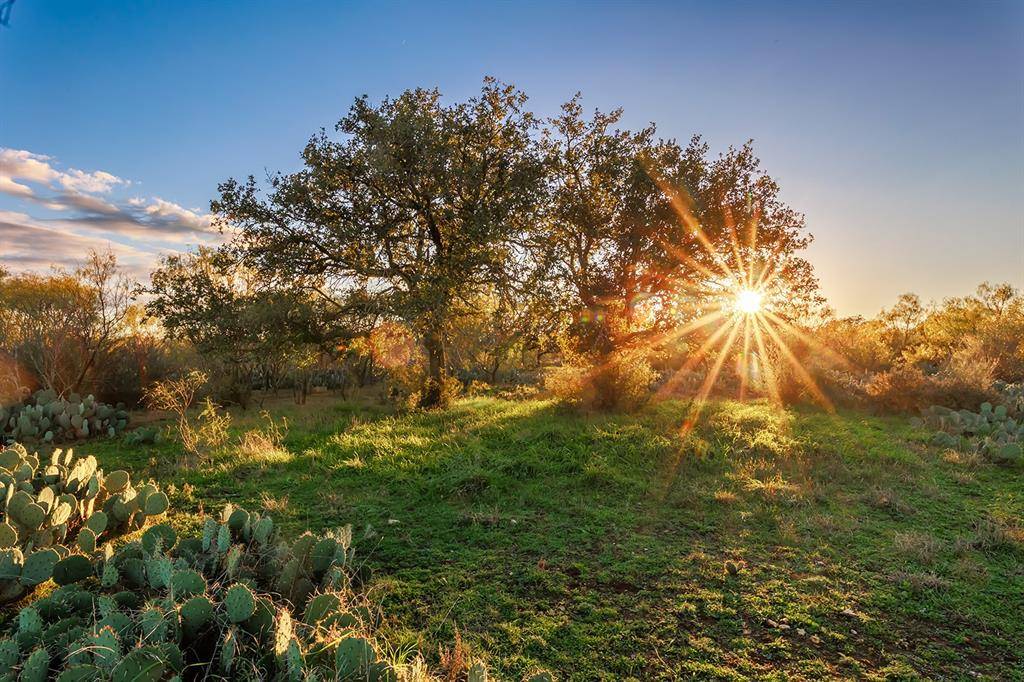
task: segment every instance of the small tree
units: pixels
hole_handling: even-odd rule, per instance
[[[248,403],[254,374],[258,368],[280,375],[290,371],[290,365],[304,360],[317,346],[330,345],[342,333],[326,318],[321,305],[316,305],[307,292],[268,287],[259,281],[258,274],[235,263],[227,254],[204,248],[193,254],[167,256],[152,276],[148,291],[153,297],[146,307],[149,312],[159,318],[170,336],[189,341],[205,357],[218,363],[229,379],[229,394],[244,408]]]
[[[920,327],[926,316],[926,311],[917,294],[905,293],[900,295],[893,307],[882,312],[879,317],[880,321],[884,324],[888,331],[889,344],[894,358],[899,359],[911,347],[920,331]]]

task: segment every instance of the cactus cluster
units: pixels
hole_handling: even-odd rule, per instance
[[[966,410],[954,410],[940,406],[933,406],[924,412],[920,425],[927,425],[937,429],[932,438],[932,444],[945,447],[974,450],[991,461],[1003,464],[1009,464],[1024,461],[1024,422],[1010,415],[1007,404],[994,405],[985,402],[977,413]]]
[[[0,407],[0,436],[8,436],[18,442],[38,441],[60,443],[96,436],[114,436],[126,428],[130,416],[123,403],[113,406],[99,402],[91,395],[82,398],[77,394],[73,393],[66,397],[61,397],[51,390],[40,390],[33,394],[22,403],[7,407]]]
[[[76,457],[72,450],[55,449],[46,460],[17,444],[0,452],[0,604],[20,598],[36,586],[52,578],[60,582],[75,565],[81,568],[82,556],[73,561],[76,552],[93,553],[107,540],[126,532],[141,529],[148,518],[167,512],[168,497],[151,484],[133,488],[128,472],[118,470],[105,475],[92,456]]]
[[[129,445],[138,445],[155,444],[161,441],[161,432],[159,427],[152,425],[150,426],[143,426],[128,432],[124,438],[125,443]]]
[[[61,587],[22,610],[5,639],[0,639],[0,680],[159,680],[186,677],[190,679],[397,680],[393,667],[381,659],[369,638],[379,618],[354,592],[353,548],[350,529],[318,535],[307,533],[289,543],[280,540],[271,518],[228,506],[219,520],[207,519],[200,536],[182,538],[167,524],[152,525],[140,538],[115,551],[108,544],[103,551],[70,555],[55,564],[61,571]]]
[[[1011,416],[1015,417],[1020,421],[1024,416],[1024,383],[1009,383],[997,380],[993,385],[994,389],[999,393],[1003,403]]]

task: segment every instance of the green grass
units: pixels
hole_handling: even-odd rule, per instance
[[[776,409],[764,404],[714,403],[689,439],[680,438],[686,403],[663,402],[634,415],[575,415],[547,401],[463,400],[446,412],[395,414],[379,406],[329,402],[289,412],[292,423],[282,451],[241,454],[229,447],[201,468],[181,469],[172,443],[134,450],[116,441],[88,445],[107,470],[124,467],[174,487],[175,523],[187,524],[195,512],[231,501],[255,508],[265,505],[293,532],[339,525],[372,526],[372,537],[361,544],[373,571],[373,591],[386,610],[388,635],[400,646],[417,646],[433,661],[458,633],[501,679],[518,679],[533,668],[550,668],[559,679],[788,679],[921,677],[1023,679],[1024,625],[1024,478],[1020,472],[945,454],[926,446],[927,434],[912,429],[903,419]],[[727,559],[741,566],[736,577],[724,570]]]

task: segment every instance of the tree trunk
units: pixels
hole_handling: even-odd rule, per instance
[[[423,340],[427,355],[428,367],[427,379],[423,388],[419,403],[420,407],[441,407],[445,401],[444,388],[447,366],[446,347],[444,334],[435,328],[426,333]]]

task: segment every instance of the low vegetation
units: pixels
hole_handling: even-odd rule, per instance
[[[264,450],[226,445],[204,466],[183,470],[173,465],[173,443],[137,448],[111,440],[93,448],[108,466],[131,468],[172,492],[175,529],[198,528],[207,509],[226,503],[267,510],[290,537],[356,523],[365,566],[372,571],[367,590],[384,615],[378,634],[395,651],[420,652],[436,671],[444,661],[484,659],[497,679],[516,679],[545,668],[561,679],[671,679],[687,676],[733,679],[785,675],[799,679],[980,675],[1003,680],[1020,668],[1024,632],[1019,621],[1024,546],[1024,487],[1019,470],[931,444],[932,431],[902,419],[773,407],[766,403],[714,402],[689,438],[679,436],[687,404],[668,400],[633,415],[575,414],[547,400],[511,401],[482,397],[460,401],[446,412],[399,412],[376,403],[314,399],[307,408],[279,408],[290,425],[282,441]],[[232,427],[235,443],[266,420],[238,413]]]

